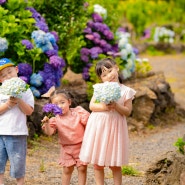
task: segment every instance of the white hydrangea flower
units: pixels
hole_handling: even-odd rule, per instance
[[[100,14],[105,20],[107,17],[107,10],[100,5],[99,4],[95,4],[94,7],[94,12]]]
[[[5,52],[8,48],[8,42],[6,38],[4,38],[0,37],[0,52]]]
[[[27,91],[27,90],[29,87],[28,83],[27,85],[26,82],[21,79],[17,77],[15,77],[4,81],[0,87],[0,94],[8,95],[12,97],[21,98],[23,92]]]
[[[100,83],[93,85],[94,91],[94,96],[97,102],[102,102],[108,104],[112,102],[117,101],[121,96],[121,89],[120,85],[116,82],[103,82],[105,83]]]

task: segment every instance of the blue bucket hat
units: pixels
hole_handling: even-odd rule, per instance
[[[15,65],[12,61],[7,58],[3,58],[1,59],[0,60],[0,70],[1,70],[7,67],[14,66]]]

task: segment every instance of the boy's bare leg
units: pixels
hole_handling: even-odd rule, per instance
[[[15,179],[17,180],[17,185],[24,185],[24,177],[19,178]]]
[[[4,174],[0,174],[0,184],[3,184],[4,182]]]

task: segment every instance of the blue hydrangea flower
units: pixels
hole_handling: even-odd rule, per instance
[[[94,94],[93,94],[96,100],[96,102],[102,102],[106,104],[108,104],[112,102],[117,101],[121,96],[121,89],[120,85],[116,82],[103,82],[105,83],[100,83],[93,85],[94,90]]]
[[[32,86],[30,88],[32,92],[35,97],[39,98],[41,95],[39,91],[36,87]]]
[[[20,42],[25,46],[27,47],[25,48],[29,50],[33,49],[33,44],[28,40],[25,39]]]
[[[42,76],[38,73],[39,74],[33,73],[30,78],[30,84],[33,86],[38,87],[42,85],[43,81],[43,80]]]

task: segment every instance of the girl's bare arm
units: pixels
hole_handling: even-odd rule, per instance
[[[97,103],[94,97],[91,98],[93,99],[91,99],[89,107],[91,111],[95,112],[108,111],[109,110],[106,105],[107,104],[101,103]]]
[[[123,115],[128,116],[131,114],[132,110],[132,99],[128,99],[124,104],[125,105],[122,105],[118,103],[114,102],[110,104],[107,105],[108,109],[110,110],[114,109],[123,116]]]

